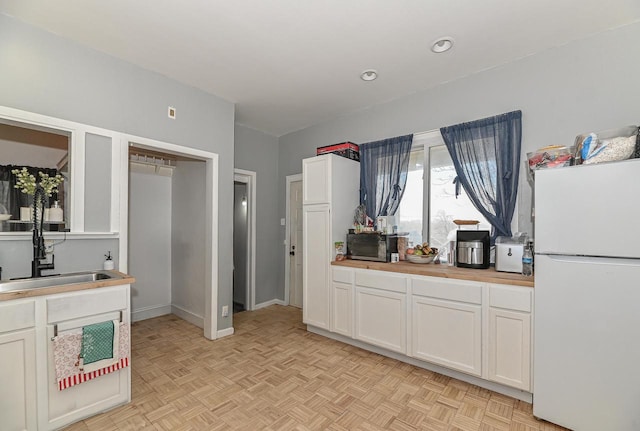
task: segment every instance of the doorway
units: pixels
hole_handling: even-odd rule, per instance
[[[256,259],[255,255],[256,243],[256,172],[234,169],[234,201],[233,256],[233,313],[255,309],[255,267]]]
[[[132,320],[140,320],[170,313],[204,329],[204,336],[209,339],[218,339],[216,311],[217,305],[217,163],[217,155],[197,150],[140,138],[131,138],[127,142],[125,157],[129,167],[127,214],[126,250],[124,254],[127,258],[129,272],[136,274],[136,282],[132,289]]]
[[[247,241],[248,237],[248,219],[247,184],[242,182],[234,181],[234,212],[233,245],[233,313],[244,311],[247,309],[248,283],[248,245]]]
[[[287,176],[286,191],[287,196],[286,207],[286,232],[288,245],[285,258],[285,302],[295,307],[302,308],[302,297],[303,293],[302,278],[302,263],[303,259],[302,250],[303,250],[302,243],[303,238],[302,231],[302,174]]]

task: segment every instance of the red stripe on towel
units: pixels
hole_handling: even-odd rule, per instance
[[[59,391],[93,379],[94,378],[114,372],[120,369],[125,368],[129,366],[129,357],[123,358],[117,363],[108,367],[88,373],[84,374],[79,374],[62,379],[58,380],[58,385]]]

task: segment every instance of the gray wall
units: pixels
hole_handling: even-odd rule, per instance
[[[204,317],[205,309],[205,278],[206,274],[205,255],[205,189],[206,163],[201,161],[178,161],[172,179],[171,224],[171,303],[199,318]],[[228,245],[233,239],[229,238],[228,242],[220,242],[226,244],[222,253],[231,258]],[[232,291],[230,289],[228,304],[231,310]]]
[[[153,312],[153,309],[171,306],[171,213],[172,179],[168,177],[134,172],[130,172],[129,179],[129,272],[135,275],[136,281],[131,290],[131,303],[132,313],[141,312]]]
[[[225,250],[232,241],[232,225],[234,105],[227,101],[62,38],[27,25],[5,15],[0,15],[0,105],[6,106],[104,128],[212,152],[219,154],[219,246],[218,307],[232,304],[232,255]],[[218,317],[219,329],[231,327],[231,318]],[[177,117],[174,121],[166,118],[169,104],[177,109]],[[81,250],[69,249],[69,257],[79,254]],[[23,244],[28,248],[29,242]]]
[[[43,271],[44,275],[102,269],[106,254],[110,250],[117,269],[119,263],[118,250],[118,239],[104,239],[100,240],[75,238],[69,239],[54,247],[55,261],[55,269]],[[2,278],[7,279],[21,277],[29,277],[31,273],[31,264],[33,255],[31,244],[31,238],[24,240],[1,240],[0,245],[0,267],[2,267]],[[48,256],[48,262],[52,258]],[[59,239],[54,242],[63,241]]]
[[[243,126],[235,126],[235,167],[237,168],[256,172],[257,181],[256,192],[256,295],[255,302],[258,304],[278,298],[283,299],[283,280],[279,278],[279,273],[283,271],[283,261],[281,256],[284,251],[279,233],[280,226],[279,219],[285,215],[279,216],[278,198],[279,188],[282,187],[282,194],[285,186],[284,180],[278,181],[278,142],[277,138]]]
[[[301,172],[301,159],[315,155],[315,147],[347,141],[363,143],[383,138],[425,131],[519,109],[523,112],[522,170],[520,176],[518,230],[532,232],[531,205],[531,188],[526,179],[524,164],[526,153],[547,145],[573,145],[575,136],[584,132],[599,130],[640,123],[640,86],[637,81],[640,74],[640,62],[635,54],[640,36],[640,22],[524,58],[516,62],[483,72],[347,116],[280,137],[279,154],[278,205],[280,217],[285,217],[285,176]],[[284,297],[284,261],[282,253],[278,253],[279,283],[278,299]],[[285,237],[284,228],[280,228],[279,245]]]

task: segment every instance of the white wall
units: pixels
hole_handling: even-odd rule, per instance
[[[171,209],[172,197],[171,178],[143,173],[131,172],[129,179],[129,272],[137,279],[131,290],[131,307],[134,320],[153,317],[169,312],[171,303]]]
[[[575,137],[581,133],[640,123],[639,107],[640,95],[640,62],[636,54],[640,33],[640,22],[582,40],[572,42],[494,69],[489,70],[349,115],[283,136],[279,139],[279,153],[278,206],[281,218],[285,216],[285,176],[301,173],[301,159],[315,155],[316,147],[347,141],[364,143],[384,138],[431,130],[446,126],[520,109],[523,114],[522,167],[520,176],[518,230],[532,232],[531,206],[532,190],[525,177],[524,163],[526,153],[547,145],[573,145]],[[278,298],[284,296],[284,253],[279,253],[281,257],[278,266],[280,273]],[[279,244],[285,239],[284,228],[280,228]]]
[[[205,162],[195,161],[178,161],[172,179],[171,224],[171,303],[192,318],[192,322],[203,318],[205,310],[205,184],[206,167]],[[232,240],[231,235],[232,227],[229,226],[229,240],[222,242],[223,246],[220,252],[225,254],[226,258],[232,259]],[[230,297],[229,310],[232,305]]]

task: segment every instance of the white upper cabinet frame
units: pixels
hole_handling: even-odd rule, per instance
[[[121,186],[121,181],[127,168],[128,156],[123,148],[123,142],[127,141],[122,134],[112,131],[8,107],[0,106],[0,119],[23,124],[27,126],[42,127],[57,130],[70,135],[69,144],[70,182],[70,206],[67,210],[69,221],[70,234],[84,234],[117,236],[120,231],[122,218],[120,212],[123,206],[121,201],[127,197]],[[111,180],[110,213],[110,232],[85,232],[85,163],[86,137],[88,133],[111,138]],[[2,232],[0,237],[14,237],[30,236],[31,232]]]

